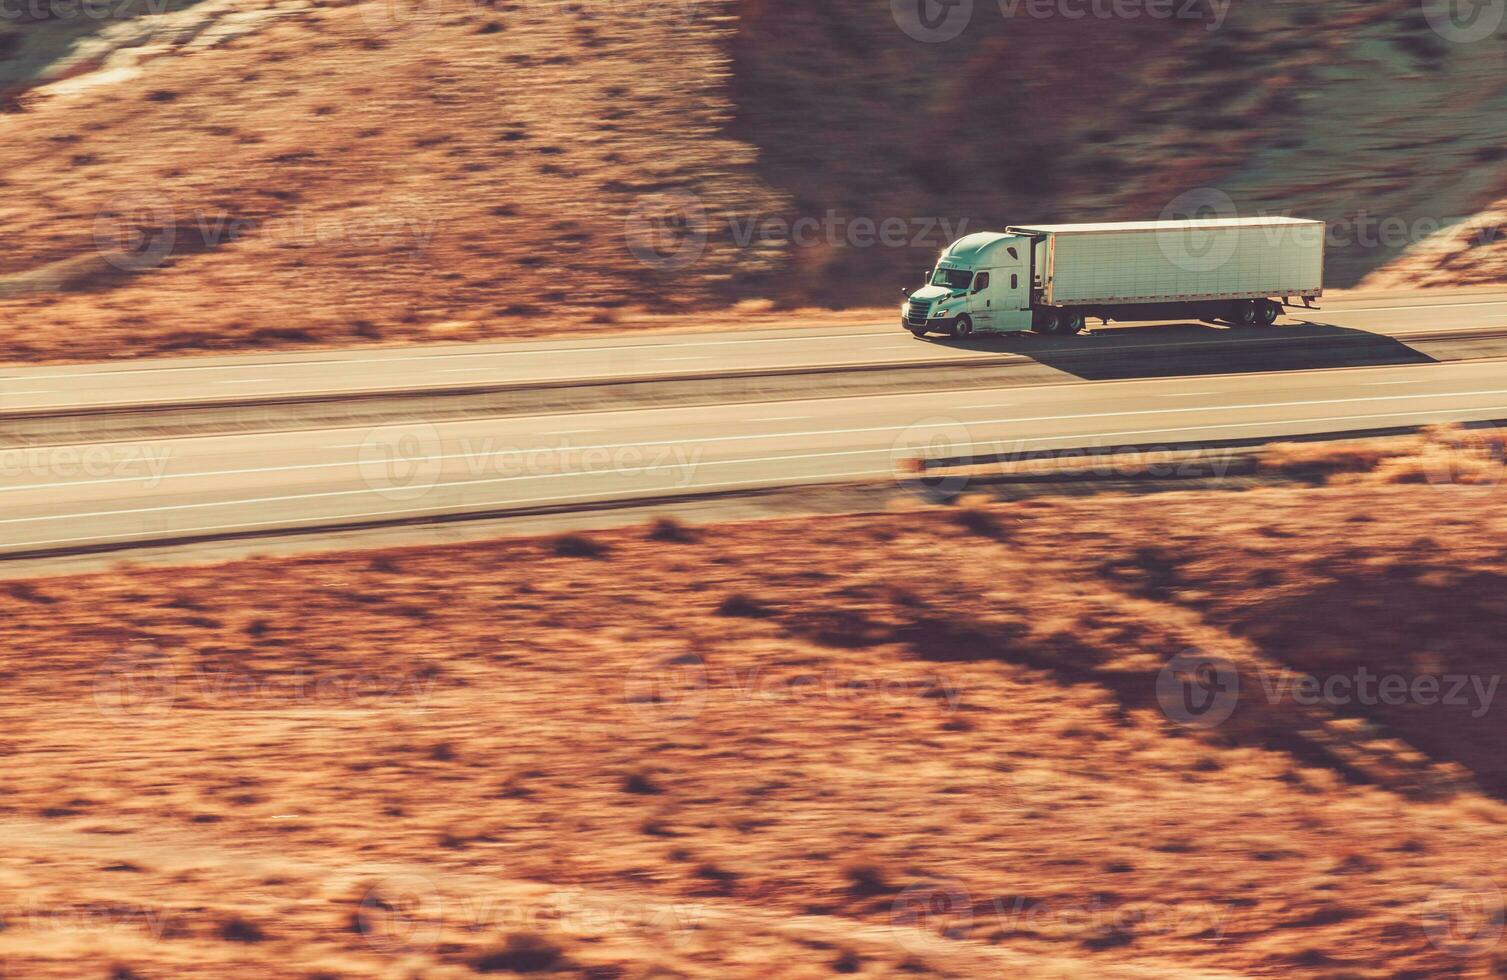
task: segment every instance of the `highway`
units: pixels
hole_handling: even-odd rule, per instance
[[[1507,419],[1507,376],[1500,361],[1488,361],[1020,388],[821,399],[385,426],[239,434],[4,451],[0,501],[0,554],[56,552],[95,546],[316,527],[348,527],[446,514],[492,514],[540,507],[638,500],[837,481],[890,479],[909,459],[1069,448],[1178,443],[1373,429],[1433,422]]]
[[[496,344],[444,345],[227,357],[214,356],[0,369],[0,413],[149,405],[244,403],[248,400],[548,384],[630,378],[691,378],[735,372],[758,374],[852,365],[889,366],[967,362],[994,362],[1092,350],[1097,356],[1166,345],[1165,332],[1115,324],[1083,337],[1051,338],[1026,335],[961,343],[938,337],[917,341],[899,327],[898,309],[892,320],[856,326],[561,339]],[[1264,334],[1327,342],[1356,330],[1406,340],[1449,330],[1507,331],[1507,292],[1474,290],[1422,295],[1376,294],[1327,299],[1321,311],[1295,311],[1270,331],[1243,331],[1237,336],[1216,327],[1187,327],[1175,338],[1178,343],[1218,347],[1221,356],[1236,357],[1241,346],[1265,342]]]

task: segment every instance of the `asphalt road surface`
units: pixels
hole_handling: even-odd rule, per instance
[[[629,377],[686,378],[731,372],[775,372],[839,365],[894,365],[999,360],[1002,354],[1048,358],[1090,351],[1106,357],[1165,346],[1169,342],[1216,346],[1219,358],[1238,358],[1241,345],[1261,344],[1268,335],[1331,344],[1337,335],[1363,332],[1402,339],[1444,331],[1507,331],[1507,291],[1454,291],[1441,293],[1356,295],[1324,301],[1322,311],[1294,311],[1269,333],[1189,326],[1177,334],[1118,324],[1095,330],[1093,337],[1041,338],[1030,335],[959,342],[936,337],[918,341],[899,327],[898,303],[893,318],[865,326],[550,340],[505,344],[432,346],[227,357],[201,357],[112,362],[108,364],[0,369],[0,412],[244,401],[258,399],[597,380]]]
[[[0,555],[299,528],[351,526],[435,515],[487,513],[858,479],[889,479],[908,459],[1069,448],[1161,444],[1374,429],[1423,423],[1507,419],[1507,372],[1499,359],[1452,362],[780,401],[259,433],[3,450],[0,458]]]

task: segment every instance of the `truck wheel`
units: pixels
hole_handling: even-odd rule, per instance
[[[1068,309],[1062,311],[1058,323],[1058,333],[1065,335],[1076,335],[1084,329],[1085,323],[1085,315],[1079,310]]]
[[[971,320],[968,316],[964,315],[957,320],[953,329],[953,335],[958,338],[969,338],[973,333],[973,325]]]
[[[1268,299],[1259,301],[1258,322],[1263,326],[1272,326],[1283,311],[1281,305],[1274,301]]]
[[[1045,308],[1034,311],[1033,316],[1033,332],[1044,335],[1051,335],[1058,332],[1060,320],[1060,312],[1054,308]]]
[[[1243,327],[1255,325],[1258,321],[1259,313],[1256,302],[1251,300],[1237,300],[1230,303],[1226,311],[1224,319],[1232,326]]]

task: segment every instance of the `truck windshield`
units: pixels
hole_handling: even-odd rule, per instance
[[[972,281],[973,275],[970,271],[964,270],[938,268],[931,283],[935,286],[944,286],[951,289],[967,289]]]

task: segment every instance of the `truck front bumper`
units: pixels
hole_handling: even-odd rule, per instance
[[[901,321],[902,328],[914,332],[924,326],[924,332],[951,333],[958,318],[954,316],[930,317],[923,320],[902,316]]]

